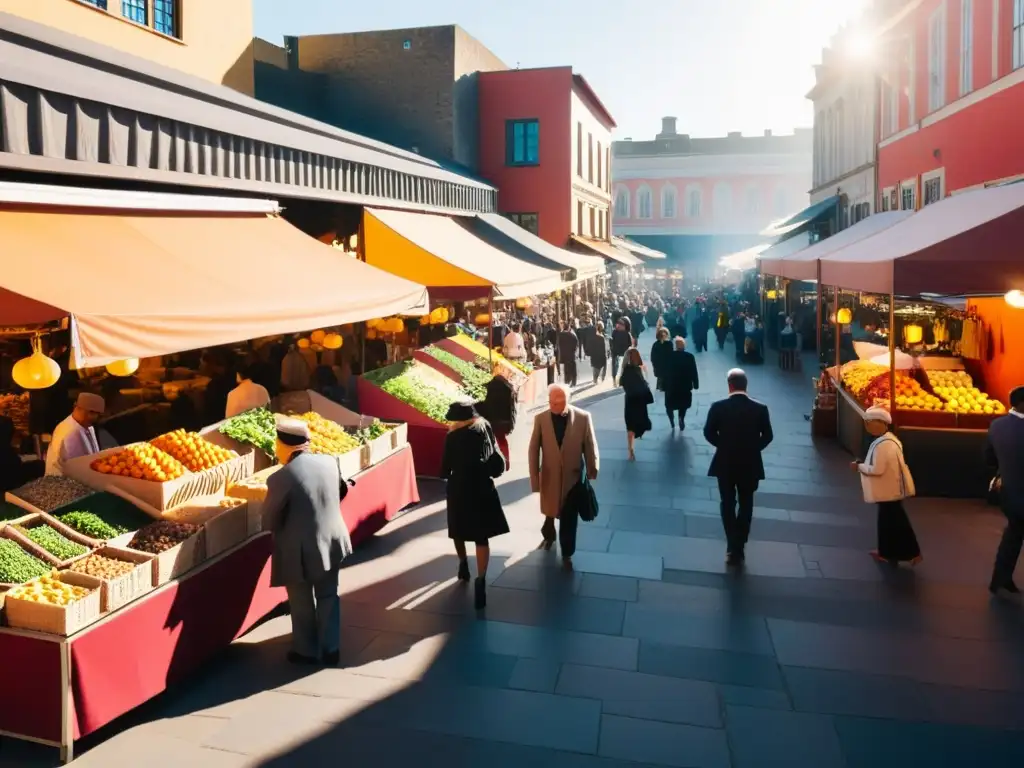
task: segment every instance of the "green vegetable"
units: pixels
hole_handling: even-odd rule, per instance
[[[50,566],[28,553],[15,542],[8,539],[0,539],[0,583],[15,584],[20,584],[47,574],[52,570]]]
[[[363,444],[370,442],[380,437],[393,429],[392,426],[386,425],[379,420],[375,418],[373,422],[368,426],[355,431],[356,438]]]
[[[37,545],[62,561],[67,560],[85,554],[89,551],[84,545],[71,541],[50,526],[44,524],[28,528],[17,526],[18,530]]]
[[[462,386],[468,395],[475,400],[482,400],[486,395],[486,386],[491,378],[490,373],[481,370],[471,363],[465,361],[448,351],[434,346],[427,346],[423,351],[457,373],[462,379]]]
[[[152,522],[151,518],[126,500],[110,493],[97,493],[54,513],[61,522],[82,534],[97,539],[109,539],[128,532],[137,530]]]
[[[464,395],[463,389],[451,381],[450,389],[440,382],[429,378],[421,372],[423,367],[407,362],[393,365],[363,374],[365,378],[388,393],[438,422],[445,423],[447,411],[452,402]]]
[[[262,407],[247,411],[234,417],[223,424],[219,429],[221,433],[241,443],[253,445],[262,450],[269,456],[274,456],[276,443],[276,425],[274,415],[269,409]]]

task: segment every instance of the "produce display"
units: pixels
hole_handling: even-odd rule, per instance
[[[498,360],[513,368],[518,372],[528,376],[532,372],[533,368],[532,364],[513,361],[506,358],[499,352],[490,350],[487,346],[479,342],[467,335],[461,333],[451,337],[452,341],[459,344],[485,360],[492,358]]]
[[[159,554],[172,548],[199,532],[199,527],[188,523],[168,521],[164,520],[153,523],[138,531],[129,544],[127,548],[152,554]]]
[[[195,432],[188,432],[182,428],[150,440],[150,444],[168,454],[193,472],[199,472],[210,469],[237,457],[238,453],[209,442]]]
[[[990,398],[986,393],[982,392],[975,386],[969,374],[963,371],[928,371],[928,380],[936,394],[944,400],[944,410],[960,414],[977,414],[1000,415],[1005,413],[1005,408],[1001,402]]]
[[[88,547],[70,540],[49,525],[42,524],[31,527],[15,526],[18,531],[31,541],[55,557],[62,561],[71,559],[87,553],[89,551]]]
[[[70,478],[62,476],[46,476],[28,482],[10,493],[44,512],[51,512],[92,494],[93,490],[87,486]]]
[[[148,443],[141,443],[129,446],[118,452],[95,460],[90,465],[93,470],[103,474],[108,474],[155,482],[165,482],[177,479],[184,475],[186,470],[183,464],[164,451]]]
[[[64,583],[55,572],[20,586],[16,587],[6,594],[8,600],[14,599],[59,606],[65,606],[87,596],[92,590],[88,588]]]
[[[0,395],[0,416],[6,416],[12,420],[16,435],[30,435],[29,422],[29,393],[24,393],[19,395],[15,394]]]
[[[489,373],[445,350],[434,346],[428,346],[423,349],[424,352],[453,370],[462,378],[462,385],[469,396],[476,400],[482,400],[486,395],[485,387],[492,377]]]
[[[93,554],[71,565],[68,570],[88,575],[105,580],[113,580],[128,574],[136,568],[139,564],[130,561],[120,560],[104,556]]]
[[[311,411],[294,417],[307,423],[311,434],[310,447],[312,453],[334,455],[340,455],[359,448],[360,444],[358,439],[344,430],[341,426],[334,422],[321,416],[315,412]]]
[[[451,403],[463,395],[462,389],[453,382],[448,382],[450,388],[439,380],[430,379],[423,371],[421,367],[411,363],[401,363],[366,373],[364,377],[388,393],[438,422],[446,423],[445,417]]]
[[[7,539],[0,539],[0,583],[9,584],[20,584],[44,575],[51,571],[52,567],[27,552],[14,541]]]
[[[393,425],[384,424],[376,417],[371,424],[356,431],[355,436],[360,443],[368,443],[380,437],[393,429]]]
[[[107,493],[97,493],[63,511],[55,513],[59,521],[76,531],[91,538],[105,540],[139,529],[153,520],[123,498]]]
[[[241,443],[255,446],[270,456],[275,456],[276,436],[276,425],[274,415],[269,409],[261,407],[247,411],[226,421],[219,429],[221,433]]]
[[[845,389],[850,392],[859,400],[864,392],[878,376],[884,374],[888,376],[889,369],[885,366],[867,361],[858,360],[844,365],[842,369],[842,381]]]

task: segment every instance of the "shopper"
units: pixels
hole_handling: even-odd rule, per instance
[[[58,424],[52,434],[50,443],[46,453],[46,475],[64,475],[64,462],[71,459],[98,453],[100,446],[95,426],[105,411],[105,401],[101,396],[84,392],[79,394],[71,414]]]
[[[506,462],[506,470],[510,465],[510,457],[507,437],[514,430],[518,412],[517,392],[505,376],[503,366],[499,363],[494,366],[492,378],[485,387],[485,398],[475,405],[476,413],[488,422],[492,429],[499,449]]]
[[[338,594],[338,578],[342,562],[352,551],[351,541],[339,508],[348,491],[348,481],[342,476],[337,458],[310,452],[310,429],[303,420],[276,415],[276,455],[282,467],[267,479],[268,493],[262,509],[262,530],[272,532],[271,586],[285,586],[288,595],[292,626],[292,648],[287,657],[292,663],[338,665],[340,644],[340,602]]]
[[[685,430],[685,417],[692,404],[692,391],[699,388],[699,377],[694,355],[687,351],[685,338],[676,337],[674,341],[674,350],[669,355],[663,367],[662,377],[664,381],[665,403],[666,412],[670,423],[670,428],[673,432],[676,424],[675,415],[678,412],[678,423],[680,431]]]
[[[226,401],[226,406],[223,417],[229,419],[246,411],[263,406],[269,406],[271,399],[269,393],[266,388],[254,381],[255,373],[254,368],[250,365],[237,374],[237,386],[228,393]]]
[[[632,337],[629,331],[629,319],[621,316],[612,332],[610,345],[611,349],[611,370],[614,384],[618,385],[619,367],[620,360],[633,345]]]
[[[891,430],[892,419],[887,409],[880,407],[870,407],[864,414],[865,430],[874,437],[863,462],[853,462],[852,468],[860,474],[865,502],[877,504],[877,549],[870,553],[876,560],[894,565],[905,562],[915,565],[922,559],[917,539],[902,502],[915,494],[913,478],[903,456],[902,444]]]
[[[503,356],[511,360],[522,361],[526,359],[526,350],[520,324],[517,322],[513,322],[510,327],[510,331],[505,335],[502,344],[502,352]]]
[[[989,463],[997,469],[1001,482],[999,493],[999,502],[1007,521],[997,553],[989,589],[994,594],[1004,591],[1016,594],[1020,591],[1013,581],[1013,576],[1024,540],[1024,385],[1014,389],[1009,396],[1010,412],[994,420],[989,428],[986,452]]]
[[[774,440],[768,407],[747,396],[748,379],[743,369],[734,368],[727,373],[729,394],[727,398],[714,403],[709,410],[703,432],[705,439],[716,449],[708,472],[709,476],[717,478],[721,500],[721,514],[727,542],[727,562],[733,566],[743,563],[752,520],[755,493],[760,481],[766,477],[761,453]]]
[[[449,431],[445,439],[441,476],[446,482],[447,519],[448,535],[452,539],[459,561],[457,579],[467,583],[470,578],[466,547],[467,540],[475,543],[477,572],[475,583],[474,605],[478,611],[486,606],[486,575],[489,562],[489,539],[510,532],[494,482],[506,470],[506,463],[500,452],[490,424],[478,415],[471,402],[455,402],[449,408],[445,418],[449,421]]]
[[[577,385],[577,374],[576,353],[578,345],[578,338],[567,322],[563,321],[557,339],[558,358],[561,365],[563,382],[571,388]]]
[[[593,383],[597,384],[599,377],[602,382],[607,378],[608,358],[608,339],[604,336],[605,324],[599,321],[596,325],[594,332],[589,338],[587,351],[591,364],[593,375]]]
[[[669,338],[669,329],[661,325],[656,332],[656,339],[652,346],[650,354],[650,358],[652,368],[656,381],[656,388],[660,391],[664,391],[663,380],[668,357],[672,354],[673,345]]]
[[[540,509],[545,519],[542,528],[543,548],[550,549],[556,538],[555,518],[560,518],[558,537],[564,567],[569,571],[572,567],[571,559],[575,552],[578,515],[574,509],[563,509],[565,500],[570,491],[584,475],[592,481],[597,479],[599,468],[599,451],[590,414],[569,404],[570,390],[566,386],[556,384],[549,388],[549,409],[536,416],[529,448],[529,467],[532,493],[540,493]]]
[[[640,438],[653,427],[648,414],[647,407],[654,402],[654,397],[647,382],[643,362],[638,349],[630,348],[625,355],[622,372],[620,376],[620,384],[625,393],[624,406],[624,418],[627,434],[628,457],[630,461],[635,461],[635,440]]]

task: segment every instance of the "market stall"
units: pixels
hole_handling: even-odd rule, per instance
[[[821,284],[836,287],[829,319],[833,328],[835,366],[830,372],[840,389],[838,424],[839,440],[857,456],[864,450],[863,408],[882,402],[891,410],[921,495],[978,497],[984,494],[993,471],[985,465],[983,449],[989,423],[1006,411],[1007,382],[1024,380],[1024,348],[1020,348],[1024,316],[1014,300],[1024,283],[1024,269],[1017,244],[1024,227],[1024,185],[1011,185],[964,193],[941,201],[819,259]]]

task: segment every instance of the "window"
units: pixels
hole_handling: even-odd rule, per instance
[[[960,52],[960,96],[967,95],[973,88],[973,68],[972,64],[973,50],[973,0],[961,0]]]
[[[901,210],[915,210],[915,182],[908,182],[901,185]]]
[[[940,170],[922,175],[922,205],[925,206],[937,202],[942,199],[944,191],[944,170]]]
[[[1016,69],[1024,66],[1024,0],[1014,0],[1014,7],[1012,24],[1013,44],[1013,68]]]
[[[581,235],[586,234],[583,232],[584,214],[584,203],[581,201],[577,201],[576,233]]]
[[[153,0],[153,27],[156,31],[169,36],[181,38],[179,29],[177,0]]]
[[[619,187],[616,191],[614,217],[622,219],[628,219],[630,215],[630,196],[628,190],[624,187]]]
[[[103,10],[107,10],[107,0],[80,0],[83,2],[94,6]]]
[[[592,207],[589,207],[589,232],[590,236],[595,237],[597,236],[596,219],[596,209]]]
[[[891,189],[887,188],[882,190],[881,198],[880,203],[880,208],[882,212],[888,212],[890,209],[890,199]]]
[[[662,218],[675,218],[677,213],[677,192],[675,187],[670,184],[666,184],[662,189]]]
[[[937,110],[944,105],[945,93],[945,7],[943,3],[931,16],[928,23],[928,72],[929,94],[929,111]]]
[[[121,0],[121,12],[124,17],[142,25],[147,25],[147,0]]]
[[[596,155],[597,159],[597,175],[596,186],[603,189],[602,180],[602,147],[600,141],[597,144],[597,151]]]
[[[588,133],[588,171],[587,180],[590,184],[594,182],[594,165],[593,138],[592,134]]]
[[[611,192],[611,186],[612,166],[611,161],[610,148],[606,148],[605,153],[606,181],[605,190]]]
[[[702,193],[699,187],[690,187],[687,191],[687,216],[691,218],[698,218],[701,216],[702,202]]]
[[[747,186],[746,193],[745,207],[748,215],[756,215],[759,211],[760,196],[759,189],[753,185]]]
[[[537,213],[506,213],[505,215],[508,219],[517,224],[524,229],[537,236],[539,231],[538,227],[539,222]]]
[[[607,211],[602,209],[599,214],[599,235],[600,239],[606,239],[606,225]]]
[[[539,121],[535,119],[527,120],[509,120],[506,124],[506,164],[517,166],[539,164]]]
[[[577,126],[577,168],[576,173],[579,178],[583,178],[583,144],[582,146],[583,130],[582,123],[578,121]]]
[[[713,213],[716,218],[725,218],[731,213],[732,203],[732,194],[731,187],[723,181],[715,185],[713,193]]]
[[[652,194],[650,188],[646,186],[641,186],[637,193],[637,218],[644,219],[649,219],[653,217],[652,206]]]

